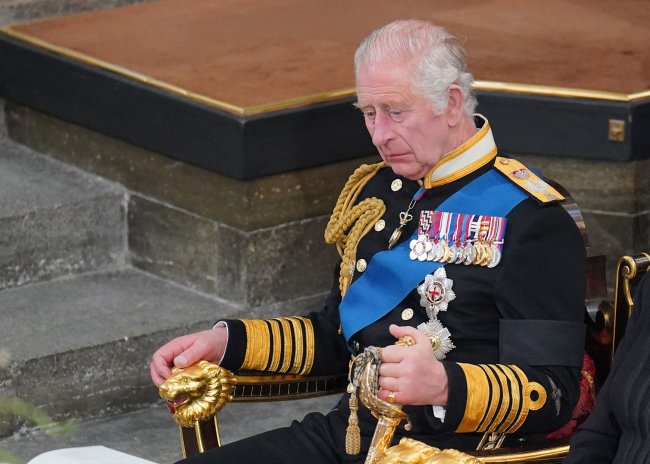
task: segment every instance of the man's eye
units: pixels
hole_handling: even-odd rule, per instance
[[[388,112],[392,120],[393,119],[395,121],[399,120],[402,116],[402,114],[403,114],[401,110],[389,110]]]
[[[374,120],[375,116],[375,111],[368,110],[364,110],[366,111],[363,111],[364,118],[368,120]]]

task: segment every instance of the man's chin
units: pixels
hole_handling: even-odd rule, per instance
[[[422,168],[406,164],[408,163],[390,162],[392,163],[387,163],[388,165],[396,175],[415,181],[421,179],[425,176],[427,171],[423,171]]]

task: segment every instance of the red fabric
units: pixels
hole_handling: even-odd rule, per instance
[[[596,372],[594,361],[586,352],[583,358],[583,366],[581,371],[580,392],[580,396],[572,414],[571,418],[566,424],[555,431],[547,435],[548,440],[559,440],[571,436],[584,421],[594,409],[596,397],[596,388],[595,384]]]

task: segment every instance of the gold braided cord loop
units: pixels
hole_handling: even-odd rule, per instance
[[[371,165],[362,165],[352,174],[343,189],[336,204],[325,231],[325,241],[329,244],[336,244],[338,252],[342,259],[339,282],[342,296],[344,295],[351,281],[357,246],[362,237],[370,231],[378,219],[382,217],[386,209],[382,200],[373,197],[365,199],[358,204],[354,205],[363,189],[368,183],[385,164],[381,162]]]

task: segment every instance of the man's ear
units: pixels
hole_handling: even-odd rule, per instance
[[[449,88],[449,98],[447,107],[445,111],[447,115],[448,124],[452,127],[458,125],[464,113],[464,106],[465,102],[463,93],[459,85],[451,84]]]

